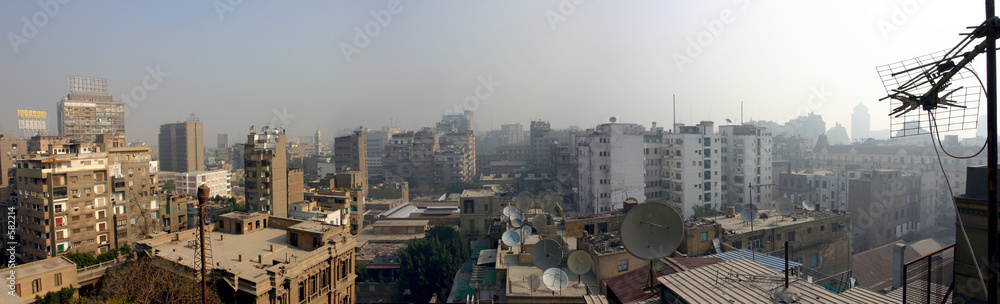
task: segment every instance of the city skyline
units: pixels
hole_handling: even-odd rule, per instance
[[[7,72],[0,77],[0,125],[6,133],[16,133],[16,109],[55,111],[57,101],[67,93],[66,75],[107,78],[113,98],[126,102],[128,140],[153,143],[160,123],[179,121],[193,112],[203,118],[206,134],[226,133],[241,138],[250,126],[283,125],[292,137],[310,136],[317,127],[325,131],[389,125],[394,119],[406,130],[432,125],[442,115],[462,108],[476,111],[478,130],[499,128],[501,124],[546,120],[558,129],[574,125],[589,129],[615,115],[622,122],[669,124],[673,117],[689,126],[703,120],[740,122],[751,119],[783,122],[810,112],[823,115],[828,127],[840,123],[851,130],[850,108],[862,102],[871,112],[871,130],[888,129],[888,104],[877,102],[885,93],[874,67],[951,47],[961,38],[956,34],[981,20],[979,3],[888,2],[875,5],[865,2],[816,3],[735,1],[719,3],[616,3],[556,1],[533,3],[392,2],[279,4],[240,2],[234,6],[220,1],[198,5],[176,3],[136,4],[125,2],[97,3],[10,4],[1,14],[0,30],[7,31],[8,43],[0,50]],[[677,113],[672,112],[671,97],[677,95]]]

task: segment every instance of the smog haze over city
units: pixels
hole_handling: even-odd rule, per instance
[[[0,49],[0,125],[6,133],[17,130],[15,109],[55,111],[55,105],[66,92],[66,75],[107,78],[113,98],[127,103],[128,141],[154,143],[160,123],[183,121],[193,112],[205,123],[205,133],[245,134],[251,125],[284,127],[291,136],[310,136],[317,128],[334,136],[361,126],[372,129],[391,124],[410,129],[432,125],[442,114],[467,109],[475,111],[477,131],[485,131],[503,124],[545,120],[560,128],[575,126],[590,128],[616,115],[620,122],[669,125],[673,120],[691,125],[703,120],[768,120],[782,123],[810,112],[822,115],[828,129],[838,122],[850,130],[850,109],[860,103],[870,107],[872,130],[888,129],[888,103],[876,101],[886,94],[874,67],[950,48],[961,39],[958,34],[983,19],[981,4],[976,1],[752,1],[488,1],[403,1],[391,7],[388,1],[306,1],[286,2],[245,0],[204,2],[60,1],[57,7],[46,8],[33,1],[6,2],[0,10],[0,27],[8,38]],[[672,95],[677,97],[676,114],[671,107]],[[980,59],[971,66],[982,70]],[[56,115],[49,115],[51,129]]]

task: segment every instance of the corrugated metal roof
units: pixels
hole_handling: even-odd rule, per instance
[[[659,277],[658,279],[671,293],[687,303],[772,303],[772,292],[783,287],[782,274],[770,267],[749,259],[734,260]],[[790,284],[800,295],[798,303],[895,303],[894,299],[874,293],[852,292],[850,296],[830,292],[824,288],[794,279]]]
[[[660,297],[658,293],[645,293],[642,289],[647,283],[649,268],[648,263],[642,266],[604,281],[610,290],[621,303],[632,303]],[[664,266],[657,271],[657,277],[678,272],[723,262],[725,260],[718,258],[668,258],[659,260]]]
[[[771,268],[778,271],[784,271],[785,260],[782,258],[772,256],[762,253],[754,253],[753,251],[745,249],[738,249],[736,250],[716,254],[708,255],[708,257],[717,257],[726,261],[730,261],[745,258],[754,260]],[[794,269],[803,265],[804,264],[792,261],[789,261],[789,268]]]
[[[889,290],[892,286],[892,275],[893,249],[896,243],[906,243],[902,241],[898,241],[893,243],[888,244],[863,252],[854,255],[852,261],[853,276],[857,279],[857,285],[866,288],[874,290]],[[920,254],[908,245],[904,253],[904,262],[909,262],[920,258]]]

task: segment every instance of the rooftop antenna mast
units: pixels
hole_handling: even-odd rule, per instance
[[[898,137],[930,133],[933,142],[935,136],[939,134],[938,119],[943,122],[944,131],[974,129],[978,118],[979,86],[985,86],[987,97],[987,177],[988,181],[987,202],[987,216],[988,230],[987,255],[989,266],[998,264],[997,183],[997,149],[996,42],[1000,20],[996,18],[994,0],[987,0],[985,7],[986,19],[977,26],[971,27],[972,33],[963,33],[964,38],[954,47],[948,50],[878,67],[877,68],[888,95],[879,101],[889,99],[892,137]],[[987,78],[986,84],[962,81],[977,75],[968,65],[977,55],[986,53]],[[986,286],[987,303],[998,304],[998,275],[995,267],[987,267],[990,272]],[[921,129],[922,121],[927,121],[928,130]],[[917,108],[927,112],[926,118],[919,112]],[[978,38],[984,38],[977,44],[972,44]],[[961,226],[961,215],[956,216]],[[979,273],[981,281],[983,276]]]

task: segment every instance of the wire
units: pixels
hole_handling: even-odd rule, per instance
[[[931,131],[931,138],[942,174],[948,187],[950,197],[955,208],[956,218],[966,244],[971,255],[975,257],[975,252],[972,247],[966,230],[960,214],[952,187],[939,152],[936,145],[933,144],[935,137]],[[973,260],[980,282],[984,288],[984,292],[988,294],[989,290],[983,277],[978,261],[974,258],[971,260]],[[931,111],[927,110],[929,118],[933,122]]]
[[[928,111],[930,121],[931,133],[936,133],[937,139],[937,145],[941,147],[941,149],[944,153],[950,157],[960,159],[970,159],[975,157],[981,154],[987,146],[988,141],[984,142],[984,143],[980,150],[974,154],[970,156],[957,156],[953,155],[947,151],[943,145],[940,137],[940,133],[939,128],[937,124],[936,119],[932,111]],[[977,73],[973,70],[967,67],[962,67],[966,70],[973,74],[978,81],[982,90],[988,95],[989,94],[984,85],[981,79]],[[932,136],[932,145],[934,140]]]

